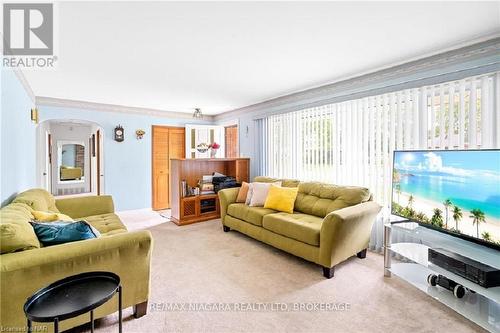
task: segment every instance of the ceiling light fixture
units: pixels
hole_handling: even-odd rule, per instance
[[[193,114],[193,118],[202,118],[203,116],[202,112],[200,108],[195,108],[195,110]]]

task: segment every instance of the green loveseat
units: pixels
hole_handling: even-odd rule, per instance
[[[23,332],[26,324],[23,310],[23,306],[27,298],[39,289],[65,277],[89,271],[110,271],[120,275],[123,290],[123,308],[134,306],[134,315],[138,317],[146,314],[150,285],[150,268],[152,245],[152,237],[149,231],[127,232],[126,228],[115,213],[111,196],[90,196],[61,199],[55,200],[53,196],[43,189],[33,189],[19,194],[11,203],[0,210],[0,244],[1,248],[0,263],[0,289],[1,293],[0,312],[0,331],[5,332]],[[41,246],[29,222],[33,219],[32,210],[41,211],[60,212],[76,219],[85,219],[103,235],[99,238],[45,247]],[[94,318],[100,318],[117,311],[118,301],[116,297],[94,310]],[[60,330],[65,330],[89,322],[89,313],[60,323]],[[35,323],[34,331],[38,330],[45,332],[53,329],[51,324]]]
[[[369,190],[365,188],[340,186],[314,182],[302,182],[295,180],[281,180],[265,177],[256,177],[255,182],[270,182],[281,181],[283,187],[298,187],[298,193],[294,206],[294,213],[290,214],[260,207],[249,207],[243,203],[235,203],[239,188],[224,189],[218,192],[220,202],[221,216],[224,231],[235,230],[282,250],[322,266],[324,277],[329,278],[333,277],[335,265],[356,254],[360,258],[365,258],[373,223],[381,208],[378,204],[373,201]]]

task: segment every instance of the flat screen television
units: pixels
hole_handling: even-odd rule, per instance
[[[392,202],[391,209],[392,214],[407,218],[424,226],[493,248],[500,250],[500,150],[443,150],[421,151],[395,151],[393,158]]]

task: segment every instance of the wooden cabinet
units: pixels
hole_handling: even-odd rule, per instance
[[[170,158],[183,158],[185,150],[185,128],[161,126],[153,126],[152,131],[152,206],[154,210],[166,209],[170,207]]]
[[[179,219],[173,218],[174,223],[180,225],[193,223],[213,219],[220,217],[220,210],[219,206],[218,197],[216,194],[210,194],[208,195],[200,195],[185,197],[180,199]]]
[[[249,181],[249,174],[250,162],[249,158],[216,158],[214,159],[171,159],[171,170],[170,174],[171,194],[171,218],[174,223],[181,225],[204,221],[214,219],[220,217],[220,209],[217,195],[215,194],[182,197],[182,187],[181,183],[184,179],[190,187],[195,187],[203,175],[210,175],[217,172],[236,178],[238,182]]]
[[[238,157],[239,155],[239,150],[238,131],[238,127],[239,126],[235,125],[233,126],[225,127],[225,157]]]

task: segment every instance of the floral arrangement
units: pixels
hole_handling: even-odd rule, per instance
[[[219,144],[215,142],[214,142],[208,146],[210,147],[208,148],[215,150],[219,149],[220,148],[220,144]]]
[[[213,143],[209,145],[210,150],[211,148],[210,155],[211,158],[215,158],[218,150],[220,148],[220,144],[219,144],[215,142],[213,142]]]
[[[142,139],[146,132],[142,129],[137,129],[135,132],[137,139]]]

